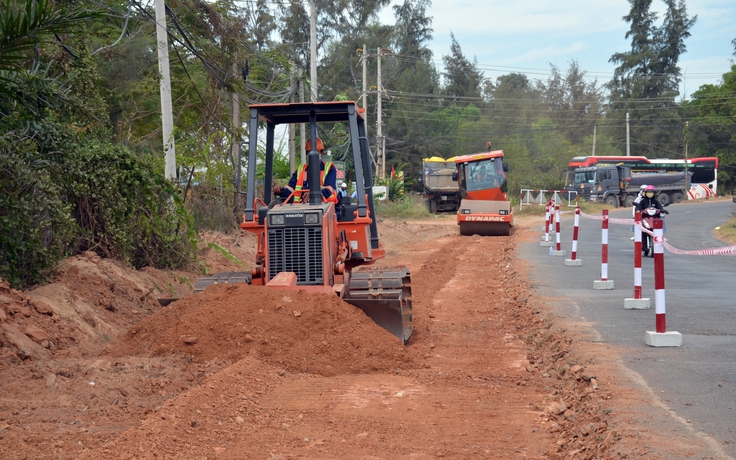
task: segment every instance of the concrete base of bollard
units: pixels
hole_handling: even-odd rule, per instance
[[[614,281],[612,280],[605,280],[607,281],[599,280],[595,280],[594,283],[594,289],[597,290],[610,290],[614,289]]]
[[[650,298],[633,299],[635,298],[627,298],[624,302],[624,309],[634,309],[639,310],[650,309]]]
[[[682,346],[682,336],[679,332],[673,331],[669,331],[662,333],[658,333],[654,331],[646,331],[645,340],[646,345],[654,347],[678,347]]]
[[[549,247],[553,246],[553,242],[551,241],[541,241],[540,244],[541,247]]]
[[[567,254],[566,250],[552,250],[550,253],[551,256],[559,257],[561,256],[563,257],[567,255]]]
[[[574,260],[570,259],[566,259],[565,262],[565,266],[569,266],[574,267],[582,266],[582,260],[580,259],[576,259]]]

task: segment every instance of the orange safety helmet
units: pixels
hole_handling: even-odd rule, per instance
[[[324,146],[322,140],[318,137],[316,141],[316,150],[320,152],[324,150]],[[307,152],[311,151],[311,141],[309,138],[306,142],[305,149]]]

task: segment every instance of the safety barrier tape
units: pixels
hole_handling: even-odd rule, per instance
[[[614,223],[619,224],[630,225],[634,224],[634,219],[630,219],[612,218],[609,217],[609,223]],[[586,214],[581,211],[581,216],[582,216],[589,219],[598,220],[602,220],[602,216],[595,216]]]
[[[726,247],[712,248],[700,250],[692,251],[686,251],[678,249],[673,247],[665,240],[664,246],[668,251],[675,254],[688,255],[736,255],[736,245]]]
[[[736,245],[724,247],[711,248],[699,250],[689,251],[678,249],[670,245],[665,238],[664,246],[669,252],[682,255],[699,255],[703,256],[718,255],[736,255]],[[634,225],[634,219],[609,218],[609,223],[614,223],[619,224],[630,225]],[[603,216],[595,216],[586,214],[581,211],[580,215],[586,218],[594,220],[602,220]],[[650,230],[640,226],[643,233],[648,233],[651,237],[655,234]]]

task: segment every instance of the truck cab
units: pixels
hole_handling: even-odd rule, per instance
[[[583,200],[604,203],[616,207],[620,204],[620,198],[626,194],[626,189],[631,178],[631,170],[629,166],[623,165],[610,165],[606,166],[599,166],[576,168],[573,175],[573,188]]]

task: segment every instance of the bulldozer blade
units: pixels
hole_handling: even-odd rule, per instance
[[[460,234],[466,236],[478,235],[483,236],[509,236],[511,227],[509,223],[505,222],[462,222],[459,224],[460,230]]]
[[[214,284],[231,284],[240,283],[251,284],[251,276],[250,272],[219,272],[212,275],[200,278],[195,282],[194,293],[198,293],[203,291],[207,287]]]
[[[410,338],[413,328],[412,303],[409,269],[405,267],[358,267],[351,272],[347,296],[344,300],[362,310],[377,324],[397,337],[405,344]]]

